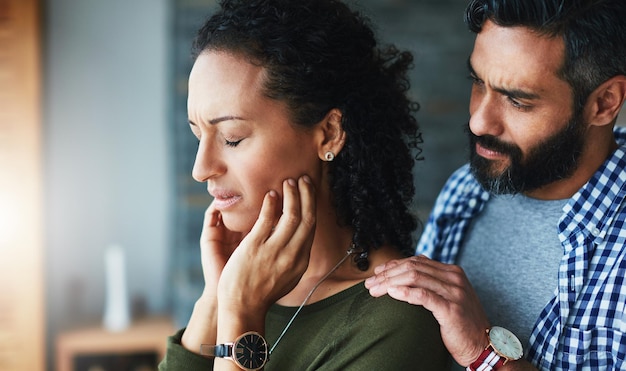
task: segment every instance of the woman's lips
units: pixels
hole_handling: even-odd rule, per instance
[[[231,192],[225,191],[220,191],[214,190],[209,192],[214,199],[213,204],[216,209],[221,211],[227,209],[231,207],[239,201],[242,197]]]

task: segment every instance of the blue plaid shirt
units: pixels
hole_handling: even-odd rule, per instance
[[[626,368],[626,281],[626,227],[626,129],[616,127],[615,134],[620,146],[592,177],[567,203],[558,224],[558,235],[564,252],[558,272],[558,286],[552,299],[545,307],[536,322],[530,338],[530,346],[525,357],[540,370],[617,370]],[[443,263],[454,264],[472,220],[483,208],[491,196],[477,183],[466,164],[451,176],[439,195],[417,247],[417,253],[426,255]]]

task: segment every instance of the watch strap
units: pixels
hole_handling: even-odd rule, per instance
[[[490,344],[481,354],[476,361],[475,361],[466,368],[466,371],[490,371],[498,369],[505,364],[506,359],[497,354]]]
[[[252,371],[261,370],[269,359],[268,347],[265,338],[257,332],[249,331],[236,338],[235,342],[215,345],[201,344],[200,349],[200,355],[206,357],[225,358],[235,363],[241,370]],[[243,349],[248,349],[248,351],[243,351]]]
[[[205,344],[201,344],[200,351],[200,355],[208,357],[227,358],[232,357],[232,349],[233,343],[227,343],[225,344],[211,345]]]
[[[220,344],[215,346],[215,357],[218,357],[222,358],[231,357],[232,355],[232,344]]]

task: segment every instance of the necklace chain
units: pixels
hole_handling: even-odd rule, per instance
[[[337,270],[342,263],[354,252],[354,245],[348,251],[347,249],[346,255],[327,273],[320,279],[310,291],[305,298],[294,314],[288,322],[276,341],[271,348],[269,352],[270,355],[276,347],[287,331],[295,319],[302,309],[306,304],[314,292],[322,282],[328,278],[333,272]]]

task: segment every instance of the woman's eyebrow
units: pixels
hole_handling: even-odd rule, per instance
[[[235,120],[245,120],[241,117],[235,116],[222,116],[224,117],[220,117],[209,120],[209,124],[214,125],[224,121]],[[196,123],[189,119],[188,120],[188,124],[193,126],[197,126]]]
[[[209,120],[210,125],[214,125],[224,121],[235,120],[243,120],[243,118],[236,116],[222,116],[224,117],[220,117]]]

